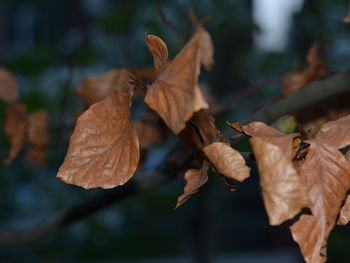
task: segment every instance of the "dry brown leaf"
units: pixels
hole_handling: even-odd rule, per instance
[[[28,159],[40,167],[45,167],[45,161],[46,149],[49,142],[50,138],[48,131],[49,125],[49,119],[48,115],[46,111],[39,111],[29,115],[28,120],[28,142],[30,143],[30,147],[26,155],[27,159]]]
[[[35,146],[30,146],[30,147],[26,153],[26,158],[37,166],[42,168],[46,166],[46,148]]]
[[[46,147],[49,142],[50,138],[48,131],[49,125],[49,118],[47,112],[42,110],[43,111],[38,111],[29,115],[28,120],[28,141],[29,143],[39,147]]]
[[[209,167],[209,163],[205,160],[201,169],[191,169],[187,170],[184,177],[186,181],[186,185],[184,188],[184,194],[182,194],[179,198],[178,196],[178,201],[176,206],[175,209],[182,205],[184,203],[199,190],[199,188],[205,184],[208,180],[208,176],[207,175]]]
[[[260,182],[262,189],[262,194],[265,207],[269,217],[270,225],[278,225],[287,220],[292,218],[300,212],[302,208],[307,207],[310,203],[308,197],[307,188],[302,183],[296,171],[290,158],[287,158],[281,148],[278,146],[268,142],[263,138],[255,137],[250,140],[259,171]]]
[[[346,225],[350,220],[350,195],[348,194],[343,206],[340,213],[337,224],[340,225]],[[350,150],[348,150],[344,155],[347,161],[349,161],[350,159]]]
[[[217,171],[227,177],[241,182],[250,176],[250,168],[246,166],[244,159],[239,152],[224,143],[220,142],[216,142],[202,148],[205,153]]]
[[[17,82],[14,76],[7,70],[1,67],[0,72],[0,99],[4,101],[4,102],[11,103],[15,102],[18,98],[18,93]]]
[[[151,110],[148,110],[143,118],[134,122],[134,126],[138,136],[140,145],[140,149],[144,149],[143,150],[151,148],[153,145],[165,139],[167,135],[168,131],[168,130],[164,124],[155,112]]]
[[[27,128],[27,109],[25,105],[21,103],[15,103],[8,106],[6,110],[5,133],[9,139],[11,144],[9,155],[5,162],[8,164],[12,162],[17,156],[23,147],[26,138]]]
[[[187,121],[192,117],[194,113],[202,109],[206,109],[210,106],[206,102],[197,84],[200,71],[200,54],[198,41],[198,37],[192,37],[191,39],[173,60],[162,71],[158,76],[154,83],[148,87],[147,93],[145,97],[145,101],[153,110],[157,112],[174,134],[179,134],[185,127]],[[151,35],[146,36],[150,37]]]
[[[319,56],[319,48],[316,44],[310,47],[307,57],[307,60],[309,64],[307,68],[302,71],[298,71],[291,73],[287,74],[284,79],[284,85],[282,89],[282,92],[285,97],[297,91],[304,86],[312,83],[318,81],[324,77],[326,73],[326,56]]]
[[[153,56],[154,64],[156,75],[158,75],[162,72],[163,68],[164,65],[168,58],[168,51],[167,46],[162,39],[154,35],[146,35],[146,44],[149,50]]]
[[[116,70],[111,70],[98,76],[90,76],[84,77],[80,83],[76,85],[75,89],[78,95],[83,99],[86,104],[90,105],[97,102],[102,100],[107,97],[107,96],[112,89],[117,89],[121,87],[129,78],[129,73],[124,69],[114,69]]]
[[[301,142],[301,137],[297,134],[291,134],[287,135],[266,124],[262,122],[254,122],[243,126],[238,123],[230,124],[230,127],[239,132],[251,137],[262,137],[265,141],[273,144],[279,147],[284,154],[288,160],[292,160],[295,154],[298,149]]]
[[[106,99],[93,105],[78,118],[76,126],[70,141],[69,148],[64,162],[60,168],[57,176],[66,183],[81,186],[87,189],[96,187],[109,188],[122,185],[130,179],[134,173],[137,167],[139,159],[139,144],[136,132],[130,119],[130,113],[131,99],[133,91],[127,81],[120,89],[113,89]]]
[[[345,21],[343,22],[350,23],[350,11],[347,16],[342,20]]]
[[[201,57],[201,63],[207,70],[211,70],[215,63],[215,61],[213,57],[214,55],[214,48],[212,40],[210,35],[202,26],[198,26],[196,30],[195,35],[198,35],[199,39],[199,46]]]
[[[304,184],[308,188],[312,214],[301,214],[291,226],[291,231],[294,239],[299,245],[305,259],[308,263],[321,262],[325,262],[327,258],[327,241],[330,233],[337,221],[340,210],[344,202],[350,187],[350,164],[338,149],[350,144],[350,114],[348,116],[337,121],[330,122],[322,126],[319,133],[312,139],[305,142],[310,144],[306,157],[298,168],[298,172]]]
[[[142,69],[130,69],[129,71],[133,74],[135,78],[144,82],[148,84],[149,84],[153,83],[156,78],[156,74],[154,69],[152,68],[144,68]]]

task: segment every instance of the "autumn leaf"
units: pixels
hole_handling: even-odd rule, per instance
[[[178,199],[177,205],[176,205],[175,209],[182,205],[184,203],[199,190],[199,188],[205,184],[208,180],[208,176],[207,175],[209,167],[209,163],[205,160],[201,169],[191,169],[187,170],[184,177],[186,181],[186,185],[184,189],[184,194],[181,195]]]
[[[337,224],[340,225],[346,225],[350,220],[350,195],[348,194],[343,206],[340,212],[339,218]],[[349,161],[350,159],[350,150],[348,150],[344,155],[347,161]]]
[[[262,194],[265,207],[269,217],[270,225],[278,225],[287,220],[292,218],[301,211],[301,208],[308,207],[309,203],[307,188],[302,183],[296,171],[290,158],[288,159],[280,147],[271,143],[267,142],[265,138],[259,137],[255,137],[250,140],[259,171],[260,182],[262,189]]]
[[[145,68],[141,69],[130,69],[129,71],[133,74],[136,79],[140,80],[149,84],[153,83],[156,78],[156,74],[154,69],[152,68]]]
[[[26,138],[27,130],[27,109],[25,105],[21,103],[15,103],[8,106],[6,110],[5,133],[8,138],[9,138],[11,145],[9,156],[6,160],[5,163],[9,164],[15,159],[23,147]]]
[[[0,99],[4,101],[4,102],[11,103],[15,102],[18,98],[18,93],[17,82],[14,76],[7,70],[1,67],[0,72]]]
[[[288,73],[284,78],[284,85],[282,89],[283,96],[287,96],[297,91],[304,86],[311,83],[318,81],[324,77],[326,73],[326,56],[320,56],[320,51],[318,45],[314,45],[310,47],[307,57],[307,60],[309,64],[307,68],[302,71],[297,71],[292,73]]]
[[[49,124],[49,118],[47,112],[42,110],[34,113],[30,114],[28,118],[28,140],[30,147],[27,153],[26,152],[26,157],[38,166],[43,167],[45,166],[45,162],[46,148],[50,140],[50,136],[48,132]]]
[[[80,83],[74,87],[78,95],[83,99],[86,104],[90,105],[97,102],[102,100],[107,97],[111,90],[120,88],[129,78],[128,72],[124,69],[114,69],[116,70],[111,70],[98,76],[90,76],[84,77]]]
[[[163,69],[162,69],[154,83],[148,87],[147,93],[145,97],[145,101],[153,110],[157,112],[174,134],[179,134],[185,127],[187,121],[192,117],[194,113],[202,109],[207,109],[209,106],[205,100],[198,86],[198,76],[200,72],[200,60],[201,60],[198,37],[194,36],[190,40],[174,59]],[[160,56],[168,53],[162,50],[167,47],[159,40],[154,44],[158,43],[159,47],[152,46],[150,50],[155,58],[155,67],[158,72],[165,58]],[[150,39],[154,40],[160,38],[150,35],[146,35],[146,42]]]
[[[149,50],[153,56],[155,70],[156,72],[156,76],[160,74],[162,70],[164,65],[168,58],[168,51],[167,46],[162,39],[154,35],[147,35],[146,38],[146,44]]]
[[[292,160],[295,154],[298,149],[301,142],[300,135],[296,134],[291,134],[287,135],[281,132],[270,126],[269,126],[262,122],[253,122],[243,126],[239,123],[230,124],[230,127],[237,131],[246,135],[250,137],[261,137],[267,142],[271,143],[279,147],[284,154],[288,160]]]
[[[216,171],[231,179],[233,179],[241,182],[250,176],[250,168],[246,166],[244,159],[239,152],[222,142],[216,142],[203,147],[203,151],[215,167]]]
[[[337,221],[339,213],[347,195],[350,185],[350,164],[338,149],[347,146],[350,142],[350,114],[346,117],[323,125],[318,133],[313,139],[304,141],[310,145],[306,157],[298,167],[298,172],[303,183],[308,188],[312,214],[301,214],[295,222],[290,227],[294,239],[299,245],[305,259],[308,263],[321,262],[326,262],[327,247],[327,241],[330,233]]]
[[[198,26],[194,34],[196,36],[198,36],[199,40],[199,46],[201,57],[201,63],[207,70],[211,70],[215,63],[215,61],[213,57],[214,55],[214,48],[212,40],[210,35],[202,26]]]
[[[106,99],[90,106],[90,108],[79,117],[71,139],[67,154],[64,162],[60,168],[57,176],[66,183],[78,185],[87,189],[96,187],[109,188],[122,185],[130,179],[134,173],[137,167],[139,159],[139,144],[136,132],[129,116],[130,114],[131,98],[134,90],[130,88],[127,81],[120,89],[113,89]]]
[[[347,16],[342,20],[345,21],[343,22],[350,23],[350,11]]]

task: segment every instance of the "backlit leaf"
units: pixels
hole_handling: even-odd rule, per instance
[[[250,168],[246,166],[244,159],[239,152],[224,143],[220,142],[216,142],[204,147],[203,146],[203,150],[206,155],[213,164],[218,172],[229,178],[242,182],[243,181],[250,176]]]
[[[133,90],[126,81],[121,88],[112,90],[105,100],[99,102],[93,105],[78,118],[76,126],[70,141],[69,148],[64,162],[60,168],[57,176],[65,182],[70,184],[74,184],[88,189],[97,187],[110,188],[123,184],[131,178],[137,167],[139,159],[139,144],[136,132],[129,117],[130,113],[131,99]]]
[[[307,188],[302,183],[296,171],[290,158],[287,158],[280,147],[266,141],[265,138],[255,137],[250,140],[259,171],[260,182],[262,189],[262,194],[265,207],[269,217],[269,221],[271,225],[278,225],[287,220],[292,218],[301,211],[301,209],[308,206],[309,202]]]
[[[199,48],[198,37],[193,36],[191,39],[179,53],[161,72],[153,84],[149,86],[145,97],[145,101],[153,110],[157,112],[174,134],[179,134],[185,127],[187,121],[192,117],[195,112],[209,107],[204,98],[202,93],[197,85],[198,81],[198,76],[200,72],[200,60],[201,58]],[[151,35],[146,36],[150,37]]]

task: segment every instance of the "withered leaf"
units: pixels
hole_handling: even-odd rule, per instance
[[[313,139],[304,141],[310,144],[306,157],[298,167],[298,172],[304,184],[308,188],[312,214],[301,214],[297,220],[290,227],[294,239],[299,245],[306,262],[325,262],[327,258],[327,241],[330,233],[337,221],[341,207],[345,200],[350,186],[350,164],[338,149],[350,144],[350,115],[347,116],[337,121],[330,122],[322,126],[319,132]]]
[[[133,90],[126,81],[120,89],[113,89],[106,99],[93,105],[78,118],[76,126],[70,141],[69,148],[64,162],[60,168],[57,176],[65,182],[71,184],[81,186],[87,189],[96,187],[109,188],[122,185],[130,179],[134,173],[137,167],[139,159],[139,144],[136,132],[129,117],[130,113],[131,99]]]
[[[207,70],[211,70],[215,63],[215,61],[213,57],[214,55],[214,48],[212,40],[210,35],[202,26],[198,26],[196,30],[195,35],[198,35],[199,39],[199,46],[201,57],[201,63]]]
[[[47,112],[43,110],[32,113],[32,114],[29,115],[28,120],[28,141],[29,143],[39,147],[46,147],[49,142],[50,138],[48,131],[49,125],[49,118]]]
[[[26,155],[27,159],[28,159],[40,167],[45,167],[45,161],[46,149],[50,139],[50,136],[48,132],[49,124],[49,118],[47,112],[42,110],[43,111],[38,111],[29,115],[28,120],[28,140],[30,147]]]
[[[348,194],[343,206],[340,212],[339,218],[337,224],[340,225],[346,225],[350,220],[350,195]],[[349,161],[350,159],[350,150],[348,150],[344,155],[347,161]]]
[[[302,208],[307,207],[310,203],[308,197],[307,188],[302,183],[296,171],[290,158],[287,158],[281,148],[266,141],[265,138],[259,137],[255,137],[250,140],[259,171],[260,183],[262,187],[262,194],[265,207],[269,217],[270,225],[278,225],[287,220],[292,218],[301,211]]]
[[[217,171],[227,177],[241,182],[250,176],[250,169],[245,163],[244,159],[239,152],[224,143],[220,142],[216,142],[202,148],[204,152],[214,166]]]
[[[186,181],[186,185],[184,189],[184,194],[182,194],[179,198],[178,196],[178,201],[176,206],[175,209],[182,205],[184,203],[199,190],[199,188],[205,184],[208,180],[208,176],[207,175],[209,167],[209,163],[205,160],[201,169],[191,169],[187,170],[184,177]]]
[[[326,72],[326,57],[319,55],[320,51],[318,45],[314,45],[310,47],[307,57],[307,60],[309,64],[307,68],[302,71],[297,71],[292,73],[288,73],[284,78],[284,85],[282,89],[282,93],[286,96],[291,94],[297,91],[305,85],[310,84],[321,79],[325,76]]]
[[[269,126],[262,122],[253,122],[243,126],[241,124],[237,123],[230,124],[230,127],[239,132],[251,137],[262,137],[265,141],[273,144],[279,147],[284,154],[288,160],[292,160],[301,142],[301,137],[297,134],[291,134],[287,135],[281,132],[270,126]]]
[[[16,101],[18,97],[18,93],[17,82],[14,76],[7,70],[1,67],[0,72],[0,99],[4,101],[4,102],[11,103]]]
[[[107,97],[111,90],[120,88],[129,78],[129,73],[124,69],[114,69],[116,70],[111,70],[98,76],[90,76],[84,77],[80,83],[74,87],[78,95],[83,99],[86,104],[90,105],[97,102],[102,100]]]
[[[145,97],[145,101],[153,110],[157,112],[174,134],[179,134],[185,127],[187,121],[192,117],[194,113],[202,109],[206,109],[209,107],[203,96],[197,84],[200,71],[200,55],[198,37],[192,37],[191,39],[173,60],[162,71],[158,76],[154,83],[148,87],[147,93]],[[146,36],[150,37],[151,35]]]
[[[148,48],[153,56],[155,70],[157,75],[162,71],[164,65],[168,58],[168,51],[167,46],[162,39],[154,35],[146,35],[146,44]]]
[[[26,138],[27,128],[27,109],[25,105],[21,103],[15,103],[8,106],[6,110],[5,133],[9,139],[11,144],[9,155],[5,162],[8,164],[12,162],[17,156],[23,147]]]

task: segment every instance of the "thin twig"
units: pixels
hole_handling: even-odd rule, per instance
[[[157,6],[156,4],[156,8],[159,14],[162,19],[163,22],[170,27],[173,31],[184,39],[186,39],[187,38],[185,34],[182,32],[174,25],[173,24],[165,15],[163,11],[158,4]]]

